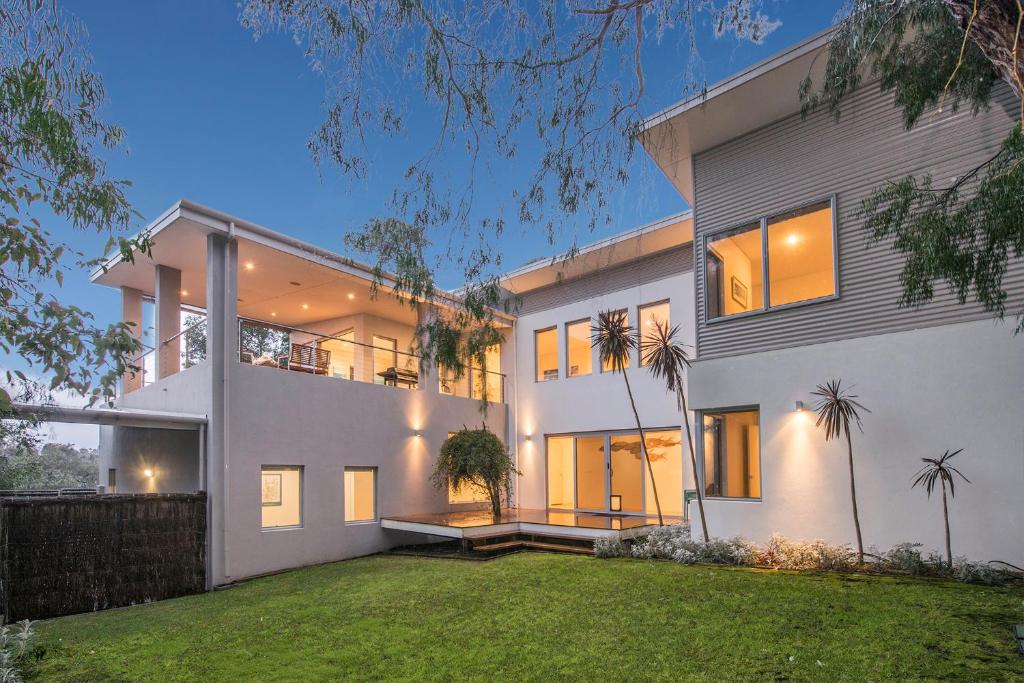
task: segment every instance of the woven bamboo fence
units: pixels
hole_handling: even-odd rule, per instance
[[[0,499],[0,606],[5,623],[25,619],[37,619],[135,604],[202,592],[206,587],[206,493],[188,494],[152,494]]]

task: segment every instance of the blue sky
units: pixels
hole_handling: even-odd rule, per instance
[[[368,141],[373,152],[368,178],[353,182],[328,169],[322,178],[312,161],[305,144],[324,116],[325,81],[308,67],[298,47],[285,35],[270,35],[258,41],[239,23],[236,3],[190,0],[160,3],[131,0],[69,0],[60,4],[86,24],[96,69],[104,78],[109,102],[103,115],[126,129],[127,147],[108,156],[112,175],[133,181],[129,196],[137,210],[148,220],[183,196],[343,253],[342,234],[379,213],[399,174],[412,157],[415,140],[428,132],[412,128],[399,141]],[[832,24],[842,0],[765,0],[765,12],[783,23],[761,46],[738,42],[733,37],[713,38],[710,26],[701,31],[699,75],[711,84]],[[640,155],[629,186],[617,194],[612,209],[617,224],[577,237],[582,244],[684,209],[684,202],[651,162]],[[669,32],[661,45],[645,53],[647,85],[643,111],[652,113],[679,100],[686,53]],[[495,245],[507,268],[566,247],[573,236],[570,220],[558,245],[550,246],[539,229],[511,226],[510,237]],[[85,273],[70,277],[58,296],[93,311],[100,322],[113,322],[119,314],[119,293],[89,284]],[[509,202],[505,178],[478,178],[476,212],[484,216]],[[54,237],[93,255],[102,248],[103,238],[58,225],[51,226]],[[418,102],[415,91],[405,93],[414,121],[431,122],[431,111]],[[458,286],[458,269],[439,273],[442,286]],[[26,369],[18,358],[2,357],[4,366]]]

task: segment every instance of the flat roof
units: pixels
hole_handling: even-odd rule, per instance
[[[537,258],[503,275],[500,280],[503,286],[513,292],[520,293],[560,281],[572,279],[631,260],[691,242],[693,238],[692,211],[687,210],[616,234],[572,250],[549,257]]]
[[[798,85],[807,76],[818,78],[824,72],[825,60],[817,58],[826,47],[835,29],[830,27],[715,84],[699,95],[685,99],[646,118],[641,125],[640,141],[648,153],[688,202],[693,203],[692,156],[767,125],[799,111]]]
[[[207,423],[207,416],[203,414],[148,410],[132,408],[81,408],[44,404],[13,403],[13,415],[3,417],[4,419],[37,420],[44,422],[52,422],[176,429],[196,430]]]

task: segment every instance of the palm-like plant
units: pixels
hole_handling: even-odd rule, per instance
[[[640,342],[641,356],[644,362],[655,377],[663,380],[668,391],[675,394],[686,428],[686,433],[702,528],[704,541],[708,543],[709,537],[703,504],[703,497],[697,471],[697,463],[685,392],[685,374],[690,365],[690,360],[682,343],[678,341],[680,330],[679,326],[669,328],[668,322],[654,321],[654,332],[644,337]]]
[[[863,563],[864,554],[861,530],[857,505],[851,430],[851,422],[862,432],[861,419],[858,411],[871,412],[857,401],[857,396],[841,388],[841,379],[836,379],[818,385],[812,394],[819,397],[816,407],[817,417],[816,427],[824,425],[826,442],[837,438],[841,435],[845,436],[848,448],[851,499],[857,542],[859,563]]]
[[[597,323],[591,329],[591,338],[592,346],[598,349],[601,363],[610,368],[613,373],[621,373],[624,379],[629,399],[639,432],[642,455],[647,465],[658,516],[659,525],[664,525],[662,513],[653,471],[646,445],[646,439],[627,375],[625,371],[631,353],[638,348],[638,342],[624,312],[620,311],[605,311],[599,313]]]
[[[951,568],[953,562],[951,548],[946,489],[948,484],[950,497],[955,497],[954,477],[958,476],[968,483],[971,483],[958,469],[950,464],[951,459],[961,453],[963,448],[952,452],[948,451],[938,458],[921,458],[925,465],[918,471],[912,484],[912,488],[920,485],[924,487],[929,499],[937,482],[941,485],[945,533],[945,539],[947,562]]]

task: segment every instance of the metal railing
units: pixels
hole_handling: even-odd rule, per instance
[[[479,368],[469,367],[462,378],[456,378],[452,372],[446,371],[444,367],[439,367],[439,391],[443,394],[480,400],[486,399],[488,402],[505,403],[505,375],[499,372],[483,370]]]

